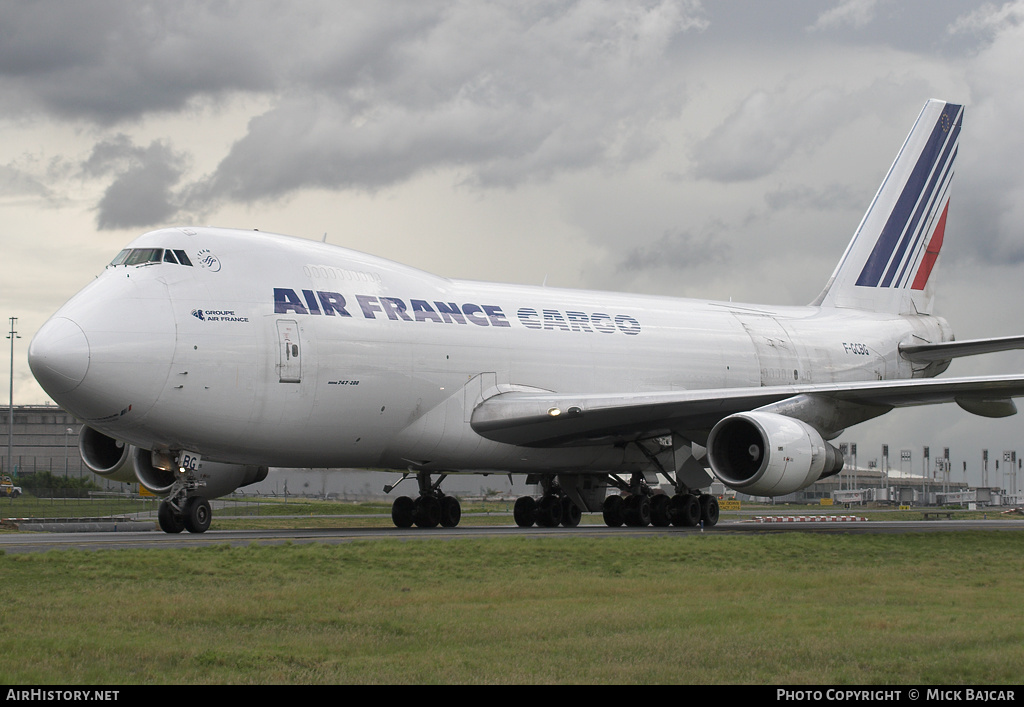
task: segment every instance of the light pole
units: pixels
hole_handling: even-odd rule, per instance
[[[9,436],[8,445],[7,464],[5,468],[6,473],[13,476],[12,471],[13,426],[13,372],[14,350],[14,341],[21,338],[15,329],[16,317],[10,317],[10,324],[11,328],[7,338],[11,340],[10,351],[10,386],[9,409]]]
[[[74,431],[70,428],[66,428],[65,433],[64,449],[65,453],[65,479],[68,475],[68,435]]]

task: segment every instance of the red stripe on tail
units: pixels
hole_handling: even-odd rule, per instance
[[[947,201],[942,214],[929,242],[921,264],[912,285],[912,289],[917,290],[923,290],[941,250],[944,236],[944,232],[949,205]]]

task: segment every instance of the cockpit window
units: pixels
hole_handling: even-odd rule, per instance
[[[107,267],[115,267],[120,265],[129,266],[134,266],[158,263],[166,263],[193,267],[191,262],[184,250],[176,250],[156,248],[123,249],[111,262]]]
[[[133,249],[126,260],[125,265],[129,266],[161,261],[163,249],[145,248],[143,249]]]

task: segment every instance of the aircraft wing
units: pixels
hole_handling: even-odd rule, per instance
[[[569,394],[515,391],[500,393],[482,401],[473,412],[470,424],[479,435],[495,441],[523,446],[541,447],[591,444],[633,440],[673,432],[701,431],[705,434],[720,420],[734,413],[753,410],[801,396],[822,398],[840,403],[876,408],[880,414],[892,408],[954,402],[972,413],[993,417],[1012,415],[1016,410],[1011,398],[1024,396],[1024,375],[995,377],[973,377],[715,389],[623,394]]]

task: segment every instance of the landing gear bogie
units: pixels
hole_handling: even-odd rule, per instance
[[[399,528],[409,528],[414,525],[420,528],[434,528],[438,527],[455,528],[461,520],[461,505],[457,497],[445,495],[440,489],[441,482],[446,477],[443,473],[436,482],[431,482],[431,473],[421,471],[416,473],[420,494],[415,498],[404,496],[397,497],[393,502],[391,514],[394,525]],[[395,486],[386,486],[385,490],[390,492]],[[408,477],[407,473],[402,480]]]
[[[559,526],[568,527],[577,527],[582,519],[582,511],[571,498],[566,495],[556,492],[544,494],[539,500],[529,496],[522,496],[517,499],[513,508],[513,517],[518,527],[531,527],[535,525],[539,527],[554,528]]]

